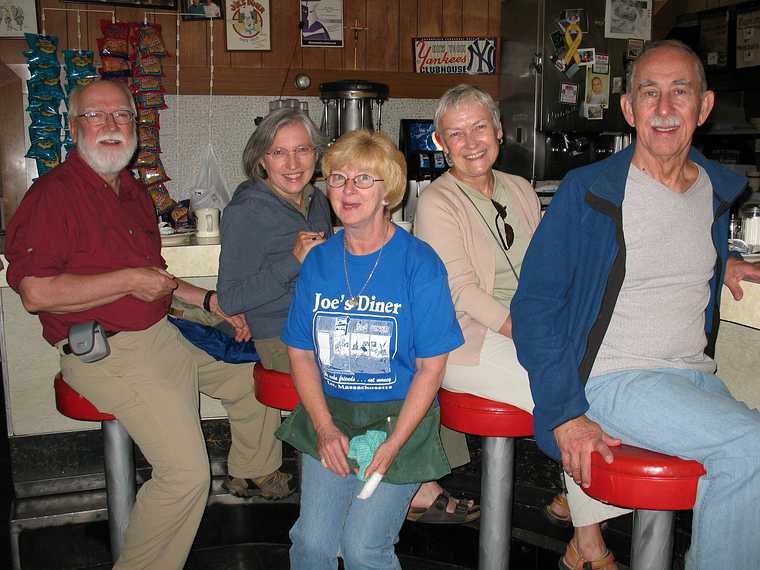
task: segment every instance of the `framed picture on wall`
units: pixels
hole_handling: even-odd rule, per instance
[[[269,0],[226,0],[226,42],[228,51],[266,51],[271,49],[270,4]]]
[[[222,0],[181,0],[182,20],[196,20],[221,19],[224,17],[224,10]]]
[[[0,0],[0,37],[23,37],[25,33],[37,33],[37,16],[35,0]]]
[[[109,0],[64,0],[64,2],[71,3],[86,3],[88,4],[126,6],[132,7],[151,8],[174,10],[176,11],[177,7],[177,0],[117,0],[113,1]]]

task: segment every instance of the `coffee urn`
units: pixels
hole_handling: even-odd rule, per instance
[[[332,143],[343,134],[357,129],[380,130],[382,119],[382,106],[389,94],[388,85],[361,80],[342,80],[320,84],[320,95],[323,105],[323,114],[321,124],[321,131]]]

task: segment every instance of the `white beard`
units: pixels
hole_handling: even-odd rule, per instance
[[[77,142],[77,148],[84,161],[99,174],[112,177],[122,171],[130,162],[137,146],[137,140],[134,134],[128,139],[120,132],[98,136],[91,146],[82,136]],[[123,143],[112,149],[98,143],[104,140],[117,140]]]

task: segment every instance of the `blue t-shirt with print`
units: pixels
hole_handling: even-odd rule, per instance
[[[344,268],[343,232],[310,251],[302,267],[282,339],[289,346],[315,352],[326,395],[350,401],[373,402],[405,399],[416,369],[415,358],[427,358],[447,353],[462,345],[464,340],[456,318],[444,265],[430,246],[399,228],[383,249],[378,266],[363,291],[359,294],[376,261],[378,252],[357,257],[346,252],[352,294],[359,296],[356,306],[350,303]]]

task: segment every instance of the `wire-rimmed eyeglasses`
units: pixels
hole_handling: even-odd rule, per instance
[[[507,215],[507,208],[491,198],[492,204],[497,211],[495,223],[501,243],[505,251],[509,250],[513,244],[515,239],[515,235],[513,227],[506,221]]]
[[[113,112],[99,111],[90,111],[77,115],[78,118],[83,118],[90,124],[94,126],[99,126],[105,124],[109,115],[116,124],[122,125],[131,123],[135,116],[134,112],[130,110],[118,110]]]
[[[313,156],[314,152],[316,151],[316,147],[309,145],[300,145],[290,149],[278,147],[266,152],[265,154],[276,160],[285,160],[291,153],[295,155],[296,158],[303,159]]]
[[[342,188],[347,184],[348,180],[352,181],[354,187],[360,189],[369,189],[378,181],[384,181],[384,179],[376,178],[369,174],[365,173],[359,174],[351,178],[349,178],[342,174],[334,173],[327,177],[326,181],[329,186],[333,188]]]

